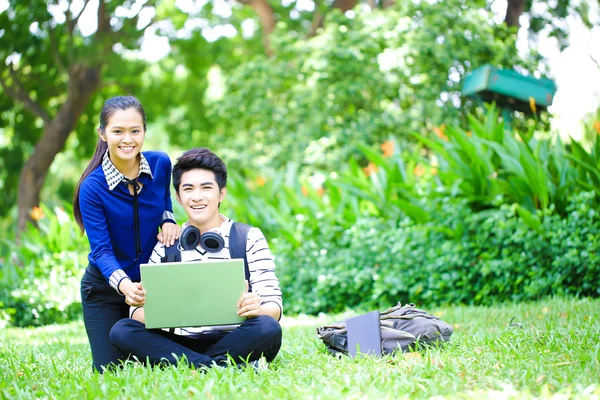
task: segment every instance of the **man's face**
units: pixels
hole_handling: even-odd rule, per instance
[[[226,193],[226,187],[220,191],[213,172],[205,169],[193,169],[182,174],[181,181],[178,190],[177,199],[184,209],[191,223],[200,228],[212,228],[212,225],[218,223],[218,205],[223,199]]]

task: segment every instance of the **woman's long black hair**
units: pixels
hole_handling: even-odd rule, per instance
[[[143,119],[143,124],[144,132],[146,129],[146,116],[144,108],[137,98],[133,96],[117,96],[106,100],[102,109],[100,116],[100,125],[98,129],[99,134],[104,132],[109,119],[116,110],[127,110],[132,108],[139,112]],[[107,143],[99,137],[93,157],[82,175],[76,187],[73,202],[73,213],[76,221],[83,234],[84,226],[80,206],[79,198],[81,185],[85,178],[101,164],[104,155],[108,147]]]

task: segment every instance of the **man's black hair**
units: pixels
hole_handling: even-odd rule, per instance
[[[213,172],[220,192],[227,185],[227,170],[225,165],[220,158],[207,148],[194,148],[187,151],[177,159],[177,161],[173,167],[172,176],[173,174],[173,185],[177,193],[179,193],[179,187],[181,183],[181,178],[184,172],[196,169],[205,169]]]

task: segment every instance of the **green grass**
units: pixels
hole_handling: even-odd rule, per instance
[[[0,398],[130,398],[134,399],[187,397],[260,399],[265,398],[421,398],[436,397],[469,399],[482,398],[600,398],[600,300],[555,298],[536,303],[499,305],[494,307],[448,307],[432,311],[456,327],[451,344],[443,348],[379,358],[338,359],[328,355],[315,335],[315,327],[340,318],[328,316],[283,319],[284,345],[275,362],[262,371],[217,368],[203,374],[186,367],[173,367],[153,369],[132,363],[116,373],[101,375],[91,373],[91,358],[82,322],[32,329],[0,329]]]

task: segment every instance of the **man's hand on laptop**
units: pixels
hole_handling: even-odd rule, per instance
[[[141,282],[133,282],[128,279],[123,279],[119,285],[119,289],[125,296],[125,301],[128,305],[136,307],[144,305],[145,301],[145,293],[146,293],[143,289]]]
[[[248,280],[246,282],[246,293],[243,294],[238,302],[237,306],[238,310],[237,314],[242,317],[253,318],[260,315],[261,300],[257,293],[252,292],[248,292],[249,288]]]

